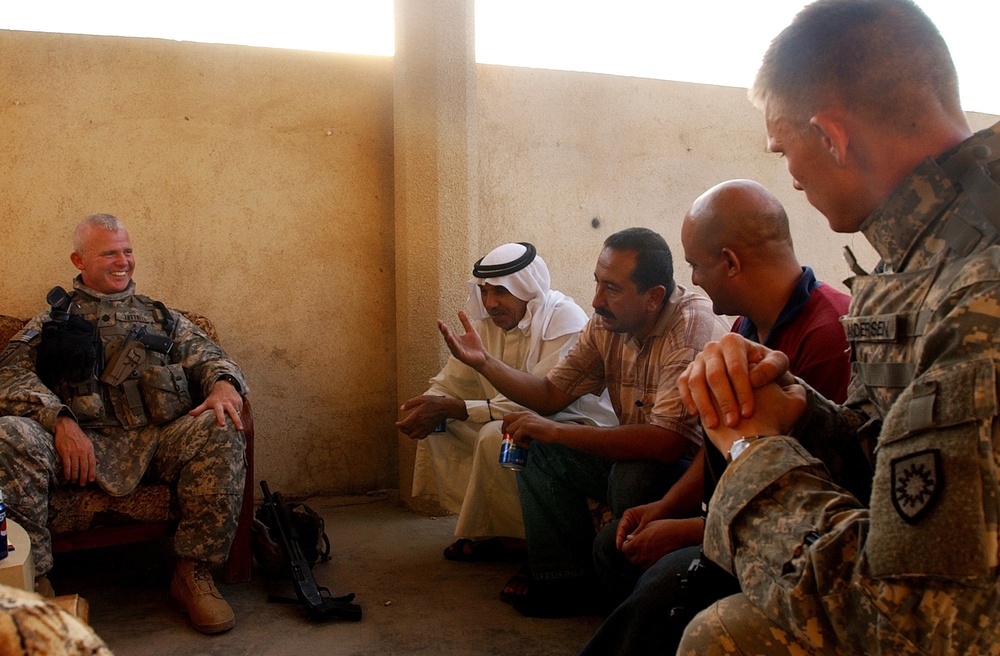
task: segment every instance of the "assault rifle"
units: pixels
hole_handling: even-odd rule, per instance
[[[260,485],[263,492],[264,506],[270,513],[273,523],[267,523],[277,529],[277,535],[271,535],[276,538],[285,555],[298,600],[306,610],[307,618],[314,621],[321,621],[337,617],[357,622],[362,616],[361,606],[351,603],[355,597],[354,593],[334,598],[328,588],[317,585],[308,561],[304,556],[290,510],[278,491],[272,495],[265,481],[261,481]],[[296,603],[293,599],[269,595],[268,600],[285,603]]]

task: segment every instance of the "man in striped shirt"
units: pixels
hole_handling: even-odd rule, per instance
[[[518,488],[525,525],[531,578],[510,581],[503,594],[521,614],[539,617],[558,617],[600,610],[600,590],[594,574],[591,553],[594,530],[586,499],[608,502],[616,518],[628,508],[659,498],[682,475],[704,440],[698,423],[686,410],[676,389],[676,380],[706,343],[727,333],[727,325],[712,312],[711,301],[674,283],[671,251],[661,236],[646,228],[628,228],[607,238],[595,269],[594,317],[586,324],[574,348],[543,377],[515,370],[488,354],[464,313],[459,315],[466,332],[460,336],[441,323],[440,329],[453,354],[487,378],[500,392],[533,411],[506,415],[503,428],[521,445],[529,446],[528,465],[518,476]],[[618,427],[572,426],[545,419],[587,393],[599,394],[606,388],[620,423]]]

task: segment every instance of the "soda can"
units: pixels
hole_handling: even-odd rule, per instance
[[[3,501],[3,496],[1,491],[0,494],[0,561],[8,556],[7,526],[6,515],[6,507]]]
[[[504,433],[500,451],[499,462],[502,467],[518,471],[523,470],[526,464],[529,449],[516,446],[512,437],[508,434]]]
[[[443,433],[447,431],[447,419],[443,419],[439,422],[431,432],[436,434]]]

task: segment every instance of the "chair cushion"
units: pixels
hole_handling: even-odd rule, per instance
[[[165,484],[142,484],[131,494],[120,497],[113,497],[96,488],[67,487],[51,492],[49,499],[49,528],[54,535],[103,526],[110,526],[170,520],[179,518],[179,511],[172,497],[171,488]]]
[[[0,315],[0,350],[4,347],[9,340],[23,327],[27,320],[4,315]]]

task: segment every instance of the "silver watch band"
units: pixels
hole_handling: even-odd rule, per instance
[[[731,447],[729,453],[728,461],[731,462],[741,455],[752,443],[766,436],[764,435],[753,435],[751,436],[744,436],[735,441]]]

